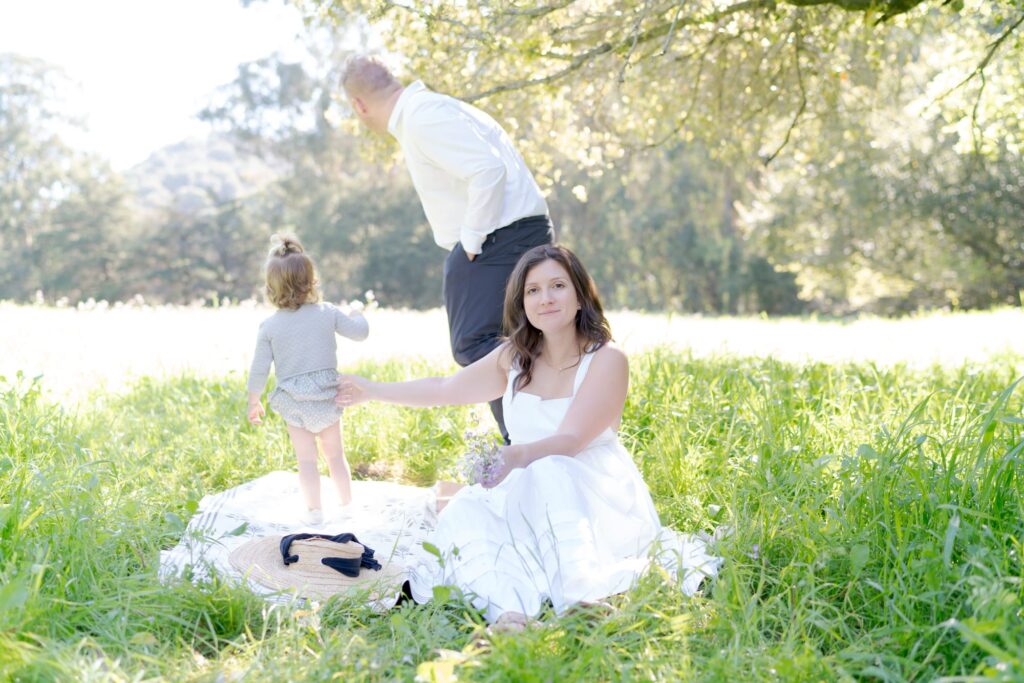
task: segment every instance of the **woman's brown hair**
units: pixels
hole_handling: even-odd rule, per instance
[[[611,330],[604,313],[594,282],[576,255],[564,246],[542,245],[529,250],[520,258],[507,282],[504,304],[503,329],[510,347],[512,364],[520,370],[513,386],[513,392],[521,390],[530,383],[535,360],[540,352],[542,333],[530,324],[525,311],[524,299],[526,279],[531,269],[544,261],[552,260],[560,264],[567,272],[575,290],[580,308],[576,314],[575,324],[577,336],[585,341],[580,352],[594,352],[611,340]]]
[[[268,298],[273,305],[279,308],[294,310],[307,303],[315,303],[319,301],[318,279],[315,266],[296,237],[289,234],[276,234],[271,237],[271,245],[266,264],[266,291]]]

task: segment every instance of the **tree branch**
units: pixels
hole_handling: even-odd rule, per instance
[[[543,77],[522,79],[515,81],[498,85],[488,90],[474,94],[467,95],[461,98],[467,102],[472,102],[503,92],[511,91],[548,83],[559,79],[579,69],[585,64],[598,56],[613,51],[613,46],[609,43],[603,43],[588,51],[575,57],[569,65],[558,71]]]
[[[798,84],[801,96],[801,103],[790,124],[783,140],[776,150],[765,159],[764,164],[766,167],[773,161],[788,143],[792,133],[795,129],[799,120],[806,108],[807,104],[807,99],[800,62],[800,45],[801,41],[800,36],[799,25],[797,24],[794,29],[794,60]]]
[[[414,7],[390,0],[382,0],[383,4],[390,8],[398,9],[408,12],[428,21],[436,21],[460,28],[464,31],[466,36],[475,40],[482,41],[488,40],[490,36],[477,30],[472,28],[465,23],[461,21],[418,9]]]
[[[624,83],[625,79],[625,73],[630,63],[630,61],[638,43],[639,31],[644,20],[647,16],[649,11],[649,0],[645,0],[643,10],[639,13],[633,28],[633,40],[629,50],[625,56],[623,62],[618,78],[619,84]]]
[[[978,73],[981,83],[972,108],[971,119],[971,124],[972,140],[975,154],[980,155],[981,146],[980,133],[980,126],[978,123],[978,113],[983,93],[985,89],[987,82],[984,71]]]
[[[968,83],[976,77],[982,74],[984,70],[992,60],[997,50],[1024,21],[1024,14],[1020,14],[1022,15],[996,39],[990,44],[984,57],[980,63],[961,81],[940,96],[936,98],[936,102],[940,101]]]
[[[604,54],[628,50],[631,46],[645,43],[668,34],[676,24],[691,25],[715,22],[739,12],[760,9],[775,6],[775,0],[743,0],[743,1],[709,14],[683,19],[679,21],[665,22],[644,32],[626,38],[616,43],[606,42],[577,55],[554,52],[538,52],[534,50],[525,51],[529,56],[570,62],[566,67],[542,77],[527,78],[501,84],[484,91],[466,95],[462,97],[465,101],[472,102],[503,92],[518,90],[548,83],[558,80],[577,70],[587,63]]]
[[[683,128],[689,120],[691,114],[696,104],[698,96],[700,92],[700,83],[708,57],[708,52],[717,40],[719,36],[715,34],[710,39],[707,44],[701,52],[697,70],[691,90],[692,94],[691,98],[686,110],[677,120],[677,125],[667,134],[661,139],[653,143],[649,143],[642,148],[649,149],[657,147],[666,142]]]
[[[634,41],[638,44],[643,44],[666,35],[678,25],[688,26],[714,23],[741,12],[776,7],[776,0],[744,0],[735,4],[707,14],[685,17],[663,22],[637,35],[631,35],[613,44],[613,50],[617,52],[625,52],[633,45]],[[528,55],[545,59],[561,59],[572,58],[572,54],[567,54],[563,52],[549,52],[527,51]]]
[[[669,29],[668,35],[660,53],[660,56],[664,56],[667,52],[672,40],[678,19],[683,8],[684,2],[680,2],[676,9],[676,11]]]
[[[525,9],[511,8],[501,12],[506,15],[531,18],[541,17],[561,9],[563,9],[574,3],[577,0],[564,0],[554,4]]]

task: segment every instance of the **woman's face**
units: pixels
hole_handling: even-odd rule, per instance
[[[554,260],[549,259],[537,264],[527,272],[524,287],[524,307],[527,318],[531,325],[543,332],[551,333],[567,327],[574,328],[576,315],[580,307],[578,297],[568,272],[561,264]]]

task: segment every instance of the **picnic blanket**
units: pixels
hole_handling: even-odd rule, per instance
[[[353,501],[342,516],[338,513],[332,485],[328,478],[322,477],[325,518],[321,525],[302,524],[300,517],[303,507],[295,472],[275,471],[230,489],[203,497],[177,546],[160,553],[159,577],[164,580],[185,576],[194,582],[209,581],[215,574],[222,578],[248,584],[253,591],[281,601],[291,599],[290,595],[273,595],[274,591],[244,577],[229,563],[229,554],[236,548],[253,538],[310,531],[334,534],[347,532],[354,533],[362,543],[374,549],[378,558],[386,558],[410,568],[422,559],[425,552],[421,545],[436,523],[436,499],[434,490],[379,481],[352,481]],[[374,604],[383,609],[393,604]]]

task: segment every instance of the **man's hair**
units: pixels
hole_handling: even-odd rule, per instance
[[[340,78],[340,84],[347,93],[357,95],[371,95],[384,94],[400,87],[400,84],[385,64],[377,57],[359,54],[351,57],[347,60]]]

